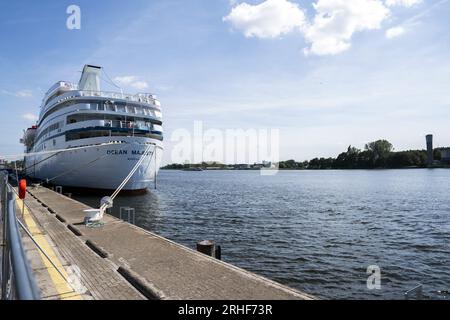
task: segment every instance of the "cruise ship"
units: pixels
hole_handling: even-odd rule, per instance
[[[155,181],[161,162],[163,151],[163,136],[161,104],[153,94],[143,93],[135,94],[101,91],[102,67],[85,64],[78,85],[65,81],[59,81],[50,88],[43,98],[37,123],[26,130],[21,141],[25,146],[24,168],[27,176],[54,185],[87,189],[115,190],[140,161],[139,166],[122,189],[130,191],[145,191]]]

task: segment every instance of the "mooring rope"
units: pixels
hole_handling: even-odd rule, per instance
[[[40,163],[41,163],[59,154],[61,152],[56,152],[58,153],[53,154],[50,156],[38,162],[33,164],[34,165],[30,165],[30,166],[23,169],[22,171],[26,172],[28,169],[39,164]]]
[[[142,163],[146,157],[147,157],[151,147],[152,147],[153,145],[155,150],[151,153],[152,157],[156,148],[156,144],[149,144],[149,145],[145,150],[141,157],[130,172],[125,178],[119,186],[110,197],[112,201],[118,195],[123,188],[133,175],[138,168]],[[151,157],[150,160],[151,162]]]

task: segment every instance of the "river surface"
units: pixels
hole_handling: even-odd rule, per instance
[[[439,291],[450,291],[450,169],[414,169],[407,170],[280,171],[276,176],[261,176],[258,171],[211,171],[195,172],[164,170],[160,171],[157,190],[138,196],[121,196],[116,199],[113,214],[119,216],[119,206],[130,206],[136,209],[136,225],[193,248],[198,240],[211,239],[222,246],[222,260],[322,298],[333,299],[403,299],[404,292],[423,283],[423,298],[446,299]],[[378,266],[380,270],[380,288],[375,290],[377,273],[371,279],[372,289],[367,289],[368,266]],[[99,196],[74,196],[91,206],[98,206]]]

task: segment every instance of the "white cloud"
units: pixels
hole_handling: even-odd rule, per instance
[[[33,122],[38,120],[38,116],[35,115],[31,113],[26,113],[22,115],[22,119],[23,117],[24,119],[29,121],[33,121]]]
[[[31,90],[21,90],[14,92],[9,91],[5,90],[1,90],[2,93],[8,95],[23,98],[28,98],[33,96]]]
[[[21,91],[17,91],[16,94],[17,97],[32,97],[32,92],[29,90],[19,90]]]
[[[115,81],[122,85],[128,85],[132,83],[132,82],[136,80],[136,77],[134,76],[118,76],[114,78],[114,82]]]
[[[114,81],[118,83],[121,86],[129,87],[134,88],[139,90],[143,90],[149,87],[148,83],[144,81],[138,80],[138,77],[134,76],[123,76],[121,77],[119,76],[114,78]]]
[[[387,6],[391,7],[394,6],[412,7],[413,6],[419,4],[423,2],[423,0],[386,0],[385,2]]]
[[[144,81],[136,81],[134,82],[130,85],[130,86],[134,88],[139,90],[143,90],[149,87],[148,83]]]
[[[406,30],[401,26],[396,26],[398,27],[394,27],[387,30],[385,34],[386,36],[386,38],[390,39],[398,37],[405,33]]]
[[[247,37],[274,38],[295,31],[302,33],[308,46],[304,50],[304,55],[335,55],[348,50],[351,46],[351,42],[355,33],[364,31],[380,29],[383,22],[387,20],[391,14],[389,7],[395,6],[410,7],[422,2],[424,0],[316,0],[313,6],[315,12],[311,21],[307,20],[303,9],[299,5],[286,0],[266,0],[256,5],[251,5],[244,2],[233,7],[229,15],[222,19],[228,22],[236,29],[240,31]],[[386,31],[386,37],[390,39],[397,37],[405,32],[404,27],[395,27]]]
[[[310,43],[310,47],[304,49],[306,55],[310,54],[323,55],[332,55],[340,53],[348,49],[351,45],[351,39],[354,33],[366,30],[370,30],[379,29],[383,21],[389,16],[390,12],[388,8],[379,0],[319,0],[313,5],[316,13],[312,23],[304,31],[306,41]]]
[[[305,23],[306,18],[304,13],[298,4],[292,3],[286,0],[267,0],[257,5],[251,5],[244,2],[234,7],[229,15],[223,18],[223,21],[227,21],[231,23],[234,28],[243,32],[246,37],[271,38],[275,38],[288,33],[294,30],[300,30]]]

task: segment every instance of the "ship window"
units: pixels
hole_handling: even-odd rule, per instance
[[[58,123],[60,122],[53,124],[48,127],[48,131],[50,132],[55,130],[58,129],[60,124]]]
[[[62,94],[63,92],[60,90],[58,90],[46,100],[46,104],[47,103],[53,99],[54,98]]]
[[[49,126],[40,132],[35,141],[38,141],[43,137],[47,135],[51,132],[60,128],[60,122],[53,124]]]
[[[147,118],[141,117],[136,116],[136,117],[129,117],[118,115],[98,114],[83,114],[77,113],[67,117],[67,124],[69,124],[87,121],[98,120],[112,120],[112,127],[120,127],[119,121],[135,121],[152,122],[161,126],[162,122],[157,120],[151,120]],[[100,125],[102,124],[97,124]]]
[[[90,130],[79,132],[70,132],[66,133],[66,141],[85,139],[99,137],[125,136],[131,136],[130,132],[116,131],[114,129],[110,130]],[[151,137],[155,139],[162,140],[162,135],[153,133],[134,132],[133,135],[143,137]]]
[[[90,131],[74,132],[70,132],[66,134],[66,141],[76,140],[83,139],[98,137],[109,136],[111,135],[110,131],[106,130],[88,130]]]
[[[77,99],[75,100],[70,100],[59,104],[55,104],[44,113],[41,118],[40,122],[42,123],[44,119],[55,112],[67,107],[78,104],[86,104],[85,108],[92,110],[100,110],[102,111],[106,109],[101,101],[99,104],[98,100],[86,99]],[[120,105],[125,107],[125,103],[117,102],[116,101],[116,105],[122,104]],[[120,111],[123,112],[123,107],[121,107]],[[133,111],[128,111],[131,112],[135,112]]]
[[[115,111],[115,106],[111,101],[107,101],[103,104],[105,105],[105,110],[110,111],[114,111],[115,113],[116,109]]]
[[[119,112],[126,112],[126,106],[124,105],[116,105],[118,113]]]

